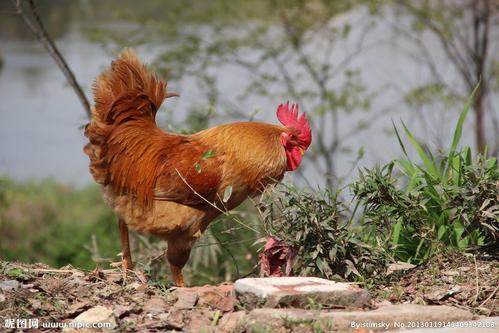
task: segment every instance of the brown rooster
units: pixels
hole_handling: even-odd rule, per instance
[[[166,92],[166,84],[161,81],[142,64],[132,50],[126,50],[111,64],[111,68],[98,76],[93,87],[95,103],[91,121],[86,127],[85,134],[89,141],[84,150],[90,159],[90,171],[97,183],[102,185],[105,200],[118,216],[122,247],[122,265],[124,270],[133,268],[129,247],[128,227],[140,233],[151,234],[168,241],[167,255],[174,282],[178,286],[185,286],[181,270],[187,261],[194,243],[203,233],[211,221],[225,211],[235,208],[249,196],[258,195],[267,185],[280,181],[286,171],[293,171],[299,166],[304,152],[311,144],[311,130],[305,115],[298,116],[298,106],[278,105],[277,116],[283,126],[254,122],[239,122],[217,126],[191,135],[178,135],[162,131],[155,122],[155,116],[163,100],[176,94]]]

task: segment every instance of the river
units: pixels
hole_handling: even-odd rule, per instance
[[[88,160],[81,150],[86,142],[81,127],[88,121],[78,100],[54,62],[38,41],[29,37],[25,30],[22,34],[10,32],[2,28],[1,24],[15,24],[4,20],[0,25],[0,51],[3,57],[4,65],[0,72],[0,174],[19,180],[37,179],[50,177],[62,182],[79,186],[92,182],[88,170]],[[400,50],[401,45],[393,42],[393,36],[388,23],[381,24],[370,34],[368,42],[372,46],[354,62],[354,66],[360,69],[367,86],[374,90],[385,85],[391,85],[373,102],[371,114],[359,112],[343,117],[341,131],[346,133],[362,119],[369,119],[370,128],[349,139],[349,146],[353,152],[364,146],[366,154],[359,165],[368,167],[400,156],[401,151],[391,131],[391,120],[404,119],[418,136],[424,137],[432,147],[443,147],[449,139],[459,110],[436,113],[431,110],[423,110],[425,116],[421,117],[410,111],[402,101],[402,92],[415,85],[424,83],[428,77],[423,65],[415,63]],[[56,34],[55,40],[88,97],[92,95],[90,90],[93,79],[111,61],[111,56],[99,45],[89,41],[83,31],[93,23],[85,22],[72,9],[67,17],[59,19],[64,22],[64,28]],[[171,87],[183,96],[169,105],[179,115],[185,115],[188,110],[190,101],[200,98],[199,93],[186,81],[170,83]],[[228,95],[238,95],[244,84],[244,76],[233,69],[221,67],[220,72],[220,88]],[[260,106],[264,111],[261,120],[273,121],[275,105],[279,102],[266,99],[255,99],[250,101],[244,101],[242,107],[251,110]],[[351,167],[356,153],[343,152],[337,156],[339,175],[346,174]],[[312,168],[306,168],[306,177],[313,186],[323,184],[322,176],[315,174]],[[147,62],[153,61],[153,52],[145,48],[139,55]],[[472,143],[471,126],[464,136],[464,143]],[[78,6],[88,6],[87,2],[81,1]],[[371,118],[378,111],[380,116]],[[15,25],[23,25],[18,19]]]

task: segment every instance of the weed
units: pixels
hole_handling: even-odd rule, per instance
[[[305,306],[306,309],[315,310],[322,310],[323,308],[323,304],[319,302],[317,302],[314,298],[310,297],[308,297],[307,301],[308,301],[306,305]]]
[[[261,214],[266,232],[276,238],[283,241],[289,246],[297,251],[297,262],[293,267],[303,275],[323,276],[327,278],[346,279],[354,279],[366,275],[376,275],[383,271],[386,265],[386,258],[382,250],[371,246],[361,241],[361,236],[353,225],[346,206],[338,198],[339,192],[333,192],[326,190],[312,193],[305,191],[300,191],[290,185],[281,185],[267,195],[260,208]]]
[[[418,264],[427,261],[441,246],[449,246],[461,249],[497,249],[499,237],[499,202],[497,196],[497,185],[499,181],[499,171],[496,158],[492,157],[488,158],[479,154],[473,158],[470,147],[457,151],[464,121],[471,105],[472,97],[469,98],[457,123],[447,156],[435,157],[418,143],[408,128],[402,124],[409,141],[421,159],[420,164],[411,161],[397,129],[394,125],[398,140],[406,158],[392,161],[383,166],[360,172],[360,179],[351,185],[354,194],[364,207],[363,224],[367,233],[367,239],[390,250],[397,259]]]

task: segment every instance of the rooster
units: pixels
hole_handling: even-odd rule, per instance
[[[85,135],[89,140],[84,149],[90,160],[90,171],[96,182],[102,185],[104,200],[118,216],[122,251],[122,267],[125,272],[133,267],[129,246],[128,229],[141,233],[154,235],[167,241],[167,256],[175,286],[185,286],[182,269],[188,260],[193,245],[206,229],[210,222],[224,212],[241,204],[247,197],[259,194],[267,186],[281,180],[285,172],[295,170],[300,164],[303,155],[311,143],[311,130],[305,114],[299,115],[298,105],[281,104],[277,109],[277,117],[284,126],[253,122],[239,122],[221,125],[189,135],[179,135],[165,132],[156,125],[155,116],[164,99],[178,95],[174,93],[167,93],[166,84],[160,80],[140,62],[134,52],[129,49],[122,52],[109,69],[98,76],[93,87],[95,103],[90,123],[85,127]]]

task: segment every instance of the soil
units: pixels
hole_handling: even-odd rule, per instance
[[[101,306],[111,309],[115,328],[121,332],[188,331],[218,331],[218,325],[228,313],[245,312],[243,304],[238,304],[234,298],[231,284],[178,289],[170,288],[147,281],[142,273],[130,271],[125,277],[120,270],[101,270],[88,272],[69,267],[55,269],[42,264],[28,264],[0,262],[0,330],[9,328],[3,326],[9,319],[38,319],[38,323],[47,322],[60,322],[69,323],[78,316],[97,306]],[[477,316],[499,316],[499,261],[488,258],[460,255],[450,255],[439,257],[422,266],[403,271],[396,271],[386,278],[384,283],[368,287],[373,298],[372,308],[389,303],[444,304],[469,310]],[[50,331],[50,329],[40,327],[29,332]]]

